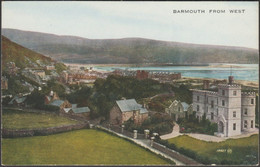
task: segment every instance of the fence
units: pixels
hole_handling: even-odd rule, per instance
[[[89,128],[89,124],[87,123],[82,123],[78,124],[68,125],[57,127],[44,128],[38,129],[2,129],[2,137],[5,138],[13,138],[20,137],[37,136],[41,136],[53,134],[70,131],[72,130],[76,130],[80,129]]]
[[[203,165],[199,163],[183,155],[182,155],[177,152],[173,151],[165,146],[162,145],[158,143],[154,142],[153,144],[153,148],[154,148],[164,153],[177,160],[186,164],[187,165]]]
[[[109,125],[111,126],[107,125],[101,125],[116,132],[120,134],[122,134],[128,137],[134,138],[132,137],[134,137],[134,133],[132,132],[126,131],[128,130],[123,130],[123,134],[122,132],[122,128],[117,126]],[[145,135],[143,134],[137,133],[137,139],[145,139]]]

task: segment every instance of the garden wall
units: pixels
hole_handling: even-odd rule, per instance
[[[78,124],[68,125],[56,127],[45,128],[33,129],[2,129],[2,137],[5,138],[13,138],[20,137],[37,136],[41,136],[54,134],[58,133],[65,132],[73,130],[77,130],[80,129],[89,128],[89,124],[87,123],[82,123]]]

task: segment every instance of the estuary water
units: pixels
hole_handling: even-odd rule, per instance
[[[208,66],[161,66],[152,67],[154,66],[144,67],[139,67],[117,66],[95,66],[94,69],[99,70],[109,71],[113,71],[117,69],[128,70],[144,70],[154,72],[170,72],[181,73],[183,77],[205,78],[226,79],[232,74],[233,77],[234,75],[235,80],[257,81],[259,80],[259,71],[258,64],[211,64]]]

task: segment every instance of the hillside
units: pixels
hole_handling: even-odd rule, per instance
[[[8,62],[15,62],[16,66],[20,68],[31,67],[39,67],[42,63],[42,65],[46,65],[51,64],[52,61],[51,58],[45,56],[41,54],[35,52],[31,50],[17,44],[11,41],[7,38],[3,36],[2,37],[2,53],[1,51],[2,56],[2,60],[3,70],[5,69]]]
[[[186,43],[170,42],[138,38],[110,39],[90,39],[72,36],[61,36],[50,34],[36,32],[24,31],[12,29],[3,29],[2,32],[8,38],[30,49],[64,62],[83,63],[140,63],[162,63],[185,64],[219,63],[254,63],[258,62],[258,50],[246,48],[237,47],[206,45],[188,44]]]

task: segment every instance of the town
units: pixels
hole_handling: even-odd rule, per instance
[[[150,146],[162,151],[160,147],[156,142],[163,144],[162,141],[170,138],[187,134],[192,137],[202,140],[211,141],[223,141],[231,137],[238,138],[252,135],[258,132],[258,120],[256,114],[257,107],[256,94],[253,88],[250,92],[242,91],[241,85],[236,84],[233,75],[226,80],[215,80],[211,81],[206,79],[198,81],[193,84],[189,84],[195,81],[182,79],[181,73],[161,72],[157,72],[141,70],[127,70],[116,69],[111,72],[94,70],[96,69],[91,67],[63,65],[62,63],[54,61],[47,65],[39,63],[42,61],[37,60],[38,65],[31,68],[26,67],[22,69],[16,66],[15,62],[8,62],[1,79],[2,101],[3,109],[10,110],[20,110],[32,112],[50,113],[55,113],[58,117],[62,117],[87,123],[91,128],[96,127],[102,127],[120,133],[127,135],[136,139],[144,137],[151,140]],[[19,133],[4,129],[3,135],[7,137],[28,136],[27,132]],[[199,163],[218,163],[211,160],[203,160]],[[12,78],[21,78],[18,84],[13,82]],[[197,164],[197,162],[186,159],[185,163]],[[14,89],[10,90],[15,85],[21,88],[14,92]],[[189,157],[190,155],[180,151]]]

